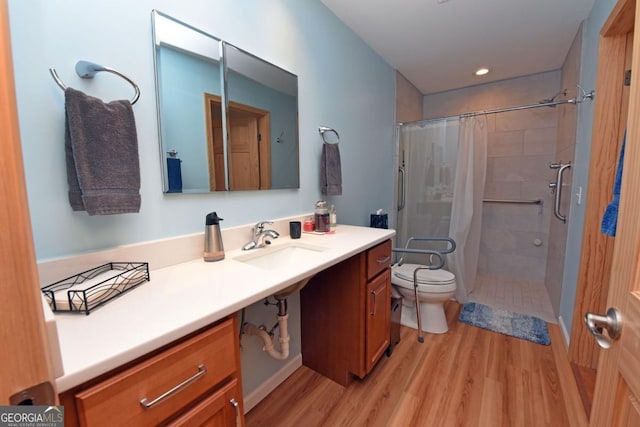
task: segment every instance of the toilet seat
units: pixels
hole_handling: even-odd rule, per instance
[[[442,269],[434,270],[423,269],[418,271],[417,276],[418,288],[418,292],[431,293],[445,293],[455,291],[456,287],[455,277],[451,272]],[[392,284],[404,288],[413,290],[414,286],[413,277],[413,273],[416,268],[424,267],[423,265],[413,264],[402,264],[404,265],[392,267]]]
[[[443,269],[431,270],[423,269],[418,271],[417,280],[419,284],[449,284],[455,281],[455,276],[449,271]],[[402,279],[413,282],[414,279],[413,274],[416,268],[421,268],[425,265],[411,264],[403,264],[402,266],[393,266],[393,275]]]

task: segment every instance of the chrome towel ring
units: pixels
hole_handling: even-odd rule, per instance
[[[319,132],[325,144],[338,144],[340,139],[338,132],[332,128],[324,126],[320,126],[319,128]],[[330,137],[325,134],[327,133],[334,133],[336,138],[334,139]]]
[[[79,61],[76,63],[75,70],[79,77],[84,78],[93,78],[97,72],[103,71],[115,74],[124,79],[132,85],[135,91],[134,95],[130,102],[132,105],[136,103],[140,96],[140,90],[137,84],[131,79],[117,70],[97,64],[86,61]],[[66,90],[67,86],[62,81],[54,68],[50,68],[49,70],[54,80],[62,90]]]

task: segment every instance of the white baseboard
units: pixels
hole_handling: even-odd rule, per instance
[[[569,348],[570,336],[566,328],[563,317],[559,315],[558,321],[562,334],[565,340],[566,348]]]
[[[283,382],[302,365],[302,355],[300,354],[294,357],[278,371],[248,395],[243,397],[244,409],[245,414],[248,412],[268,395]]]

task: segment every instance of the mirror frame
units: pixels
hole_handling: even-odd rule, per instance
[[[205,194],[219,191],[296,189],[300,188],[299,154],[300,150],[298,114],[299,110],[298,81],[296,75],[217,37],[155,9],[151,12],[155,82],[156,88],[156,109],[158,124],[159,154],[160,158],[162,186],[164,194]],[[207,172],[209,176],[209,189],[188,189],[177,192],[170,191],[168,180],[168,168],[165,163],[168,156],[163,126],[162,94],[158,50],[161,44],[158,40],[157,27],[158,18],[180,25],[212,40],[219,47],[220,87],[220,94],[213,94],[203,91],[204,117],[213,112],[211,106],[220,105],[220,129],[214,129],[211,120],[205,120],[205,140],[207,155]],[[282,130],[279,136],[272,133],[268,111],[250,104],[243,104],[230,98],[229,84],[230,76],[239,76],[260,87],[294,97],[294,118],[291,124],[286,120],[286,130]],[[234,132],[233,114],[252,114],[256,117],[267,116],[256,121],[259,130],[258,137],[258,147],[253,154],[250,161],[255,164],[257,159],[257,176],[252,176],[252,184],[238,184],[238,178],[231,175],[234,161],[238,164],[245,164],[245,158],[238,159],[233,150],[230,132]],[[281,79],[295,85],[295,94],[290,94],[294,89],[282,90],[253,77],[250,72],[244,73],[228,65],[230,57],[243,57],[245,61],[260,63],[260,67],[282,75]],[[284,178],[287,185],[272,187],[271,161],[276,154],[271,154],[275,143],[282,144],[286,137],[286,133],[290,133],[289,139],[293,141],[286,152],[288,157],[283,161],[290,165],[295,156],[295,168]],[[286,170],[276,164],[275,172]],[[269,144],[260,144],[261,138]],[[234,53],[228,53],[232,48]],[[220,185],[223,179],[225,185]],[[223,167],[222,174],[219,166]]]

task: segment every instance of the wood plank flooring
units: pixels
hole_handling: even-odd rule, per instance
[[[247,427],[258,426],[488,426],[584,426],[586,418],[583,414],[571,413],[582,404],[575,383],[569,384],[573,377],[569,363],[557,363],[558,357],[567,354],[557,325],[549,325],[553,346],[539,345],[459,323],[457,319],[461,305],[451,302],[446,307],[450,330],[446,335],[425,334],[425,343],[417,343],[417,331],[401,327],[401,341],[388,359],[385,355],[369,376],[363,380],[357,380],[345,388],[303,366],[246,415]]]

